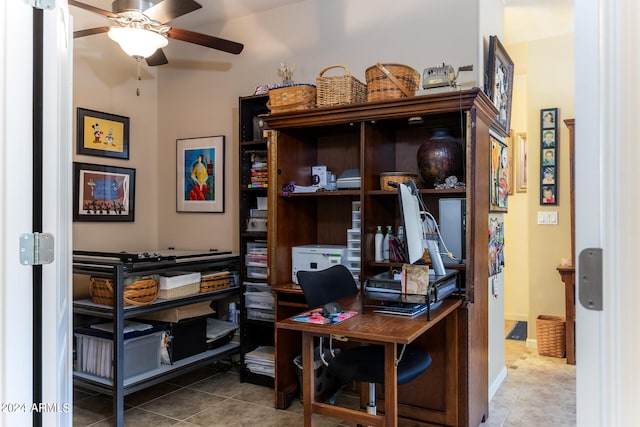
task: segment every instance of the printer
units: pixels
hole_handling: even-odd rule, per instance
[[[297,275],[297,271],[318,271],[323,270],[338,264],[347,265],[347,247],[343,245],[328,245],[312,244],[292,247],[292,282],[298,284]]]

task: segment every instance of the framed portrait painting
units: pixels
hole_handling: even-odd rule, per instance
[[[135,182],[135,169],[74,162],[73,167],[74,171],[73,190],[73,220],[77,222],[134,222]]]
[[[488,87],[487,94],[495,106],[498,110],[498,115],[496,118],[497,125],[507,134],[509,134],[510,128],[513,83],[514,75],[514,63],[504,48],[497,36],[491,36],[490,40],[488,64]]]
[[[204,137],[183,139],[177,139],[177,174],[176,179],[177,185],[176,189],[177,207],[177,212],[205,212],[224,213],[224,174],[225,136]]]
[[[128,117],[81,108],[77,108],[77,136],[76,140],[77,146],[77,154],[124,159],[129,159],[129,134],[130,120]]]

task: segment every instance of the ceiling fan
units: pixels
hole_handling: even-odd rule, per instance
[[[74,0],[68,0],[68,4],[106,17],[118,24],[114,26],[103,26],[74,32],[74,38],[82,37],[107,32],[110,38],[119,43],[123,50],[138,61],[144,58],[149,66],[166,65],[168,61],[162,49],[168,44],[168,39],[175,39],[234,54],[239,54],[243,49],[243,44],[167,25],[171,21],[181,16],[201,8],[200,4],[192,0],[162,0],[158,1],[144,0],[113,0],[111,12],[103,9]]]

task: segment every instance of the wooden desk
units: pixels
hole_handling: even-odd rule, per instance
[[[343,408],[315,401],[314,390],[314,374],[312,369],[303,369],[304,427],[314,427],[314,414],[342,419],[361,424],[379,427],[398,427],[398,399],[397,372],[394,363],[398,356],[396,344],[409,344],[448,316],[453,314],[462,303],[459,299],[447,299],[435,310],[431,313],[431,321],[425,321],[425,315],[412,319],[404,318],[400,316],[386,315],[368,312],[361,314],[361,295],[339,301],[344,310],[359,311],[358,315],[337,324],[329,326],[298,322],[287,319],[277,322],[276,328],[302,332],[302,362],[305,367],[313,366],[314,344],[314,337],[319,336],[327,337],[333,335],[364,343],[385,345],[384,415],[372,415],[365,412]]]
[[[565,308],[566,320],[565,324],[566,332],[566,352],[567,364],[576,364],[575,355],[575,267],[572,265],[564,266],[562,265],[557,267],[557,269],[565,286]]]

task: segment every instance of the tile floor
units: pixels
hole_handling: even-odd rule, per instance
[[[302,406],[297,398],[288,410],[277,410],[273,408],[273,389],[240,382],[236,369],[223,361],[197,370],[125,397],[125,425],[133,427],[165,427],[225,426],[298,427],[303,425]],[[505,340],[505,360],[508,372],[507,377],[490,403],[489,418],[482,426],[491,427],[501,426],[510,427],[559,427],[576,425],[575,406],[575,366],[566,364],[566,359],[538,356],[535,350],[527,349],[523,341]],[[112,425],[112,397],[75,388],[73,427],[100,427]],[[352,426],[326,417],[316,424],[322,427]],[[353,396],[343,395],[341,405],[357,405],[358,399]]]

